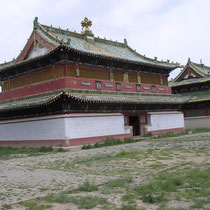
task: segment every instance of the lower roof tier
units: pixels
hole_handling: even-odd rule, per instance
[[[210,101],[210,89],[207,89],[203,90],[193,91],[182,93],[183,97],[191,97],[189,101],[187,102],[190,103],[199,102],[206,101]]]
[[[82,103],[93,104],[91,103],[100,104],[157,104],[182,104],[188,101],[191,97],[183,97],[179,95],[168,95],[137,93],[116,92],[96,91],[82,90],[60,89],[62,90],[53,91],[42,94],[40,94],[9,100],[7,100],[0,102],[0,112],[35,107],[47,106],[52,103],[59,100],[64,98],[69,101],[73,101],[76,103]]]

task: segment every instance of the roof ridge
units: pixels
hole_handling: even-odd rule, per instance
[[[105,38],[95,37],[94,35],[94,39],[97,41],[107,44],[109,44],[121,47],[127,48],[137,55],[138,56],[149,61],[153,61],[154,62],[166,64],[179,65],[179,63],[175,62],[175,63],[168,61],[170,60],[164,61],[158,61],[156,56],[155,58],[157,59],[154,59],[147,57],[143,55],[142,55],[128,45],[127,42],[122,42],[111,40]],[[63,35],[72,35],[78,37],[76,38],[80,38],[84,39],[84,35],[76,32],[74,32],[60,28],[50,26],[42,24],[39,24],[44,30],[46,33],[52,36],[53,36],[50,32],[54,32],[59,34],[59,33]],[[56,30],[54,31],[50,31],[48,32],[45,28],[46,27],[52,30]],[[60,40],[56,38],[59,42]],[[62,32],[64,33],[61,33]]]
[[[83,38],[83,35],[79,33],[67,30],[68,29],[63,29],[59,27],[59,28],[51,26],[50,26],[43,24],[38,24],[40,25],[49,33],[50,32],[59,33],[62,31],[63,33],[60,34],[65,35],[77,35],[75,36]],[[48,28],[49,30],[49,32],[48,31],[48,30],[44,28]],[[55,31],[52,31],[53,30]]]
[[[190,62],[195,65],[203,68],[203,67],[209,69],[210,71],[210,66],[207,66],[201,63],[201,64],[193,62]]]
[[[43,24],[38,24],[40,30],[46,34],[47,36],[51,38],[55,41],[59,43],[61,43],[61,41],[53,35],[46,30],[42,25]]]

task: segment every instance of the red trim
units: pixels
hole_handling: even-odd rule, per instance
[[[35,32],[30,36],[30,37],[23,50],[19,56],[17,60],[17,62],[19,62],[25,59],[30,50],[33,45],[34,39],[39,43],[41,44],[49,50],[51,50],[55,47],[54,46],[46,41],[42,38]]]
[[[0,141],[0,146],[9,146],[20,147],[25,146],[32,147],[49,146],[57,147],[60,146],[66,146],[66,141],[64,140],[22,140],[16,141],[10,140],[12,141]]]
[[[152,133],[154,135],[158,135],[163,134],[169,132],[176,132],[174,133],[179,132],[181,132],[185,129],[183,128],[175,128],[171,129],[166,129],[153,131],[149,131],[149,133]]]
[[[119,135],[114,135],[100,136],[94,137],[82,138],[72,139],[68,140],[70,141],[70,146],[81,145],[85,144],[94,143],[106,140],[108,138],[121,138],[119,139],[127,138],[133,136],[130,134],[117,134]]]
[[[56,147],[60,146],[64,147],[65,146],[73,146],[87,144],[92,144],[94,143],[103,141],[108,138],[119,138],[121,139],[131,137],[131,134],[119,134],[117,135],[113,135],[101,136],[93,137],[81,138],[65,140],[43,140],[21,140],[13,141],[15,140],[7,141],[0,141],[0,146],[31,146],[29,147],[36,146],[52,146]]]
[[[39,83],[34,83],[30,85],[6,91],[0,93],[0,101],[22,97],[30,95],[38,94],[47,92],[66,88],[71,89],[92,90],[96,90],[96,88],[95,81],[99,80],[81,78],[69,77],[61,77],[63,78],[59,78],[41,82]],[[101,82],[103,91],[116,91],[116,82],[102,80]],[[125,83],[121,82],[121,92],[137,92],[135,83]],[[169,94],[171,93],[171,89],[169,87],[165,86],[157,86],[156,90],[159,87],[164,87],[165,91],[163,92],[158,92],[161,94]],[[141,93],[151,93],[151,88],[148,92],[145,90],[143,90],[143,87],[148,86],[152,86],[147,84],[142,84],[141,87],[142,90]],[[125,87],[127,86],[131,86],[134,88],[130,89],[126,89]],[[46,71],[53,68],[47,68],[49,69],[45,69],[45,72]],[[82,85],[85,83],[90,83],[87,85]],[[106,85],[113,85],[110,87],[104,85]],[[158,93],[157,90],[156,93]]]

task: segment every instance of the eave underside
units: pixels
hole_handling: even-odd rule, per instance
[[[98,112],[119,112],[123,113],[127,112],[134,113],[149,111],[174,110],[180,110],[182,105],[188,98],[184,99],[180,97],[164,96],[145,95],[141,94],[137,95],[97,95],[92,93],[88,94],[83,92],[79,93],[71,93],[67,91],[56,91],[51,93],[46,94],[42,94],[38,96],[34,96],[1,102],[0,105],[0,119],[4,120],[8,119],[29,117],[38,116],[57,114],[65,113]]]
[[[30,71],[34,71],[38,69],[43,68],[47,66],[53,65],[60,62],[67,62],[65,63],[71,62],[81,64],[85,64],[98,67],[102,67],[114,69],[118,69],[126,71],[132,71],[146,73],[156,74],[168,76],[171,71],[178,67],[176,66],[168,68],[156,65],[143,64],[138,62],[134,62],[127,60],[119,59],[115,59],[110,57],[106,57],[98,55],[90,54],[82,52],[63,46],[59,46],[51,51],[45,55],[33,58],[34,59],[25,60],[21,62],[8,66],[5,68],[0,69],[0,79],[3,80],[7,79],[16,75],[20,75]]]

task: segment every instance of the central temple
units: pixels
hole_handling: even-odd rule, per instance
[[[81,22],[82,32],[78,33],[40,24],[36,16],[33,23],[33,30],[21,53],[12,61],[0,65],[0,78],[2,89],[0,96],[0,145],[35,145],[68,146],[92,143],[109,138],[124,138],[134,136],[142,136],[149,132],[155,135],[171,131],[178,132],[184,129],[183,115],[180,111],[181,107],[188,99],[177,95],[172,95],[171,89],[168,85],[168,77],[170,72],[179,67],[178,63],[168,61],[158,61],[156,56],[153,60],[138,53],[130,47],[125,39],[123,43],[95,37],[90,28],[93,22],[86,18]]]

